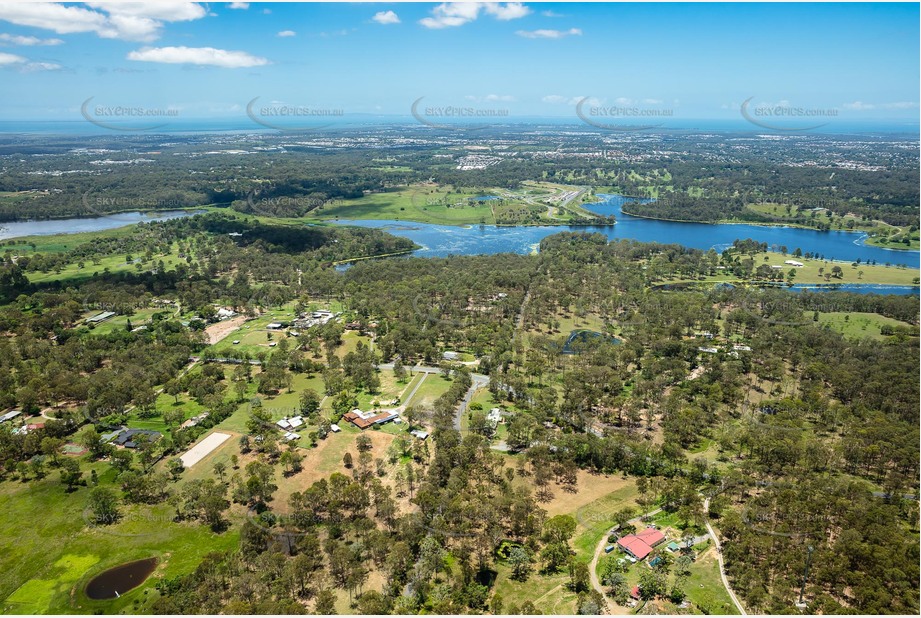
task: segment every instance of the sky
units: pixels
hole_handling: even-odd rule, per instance
[[[464,3],[198,3],[167,0],[154,3],[108,2],[64,3],[0,2],[0,120],[81,120],[84,115],[121,122],[130,114],[116,108],[132,108],[136,116],[193,119],[245,119],[254,115],[269,126],[284,114],[316,120],[322,116],[408,117],[413,109],[435,125],[444,115],[585,118],[605,123],[606,115],[663,116],[673,119],[738,119],[746,100],[749,116],[769,124],[837,120],[885,120],[917,122],[919,115],[919,5],[915,3],[736,4]]]

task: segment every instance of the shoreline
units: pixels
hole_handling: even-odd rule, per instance
[[[890,247],[865,241],[871,238],[867,232],[863,230],[821,230],[808,226],[792,223],[781,223],[738,221],[732,220],[702,221],[684,220],[661,217],[654,217],[629,213],[622,206],[621,211],[628,216],[646,220],[705,225],[749,225],[767,227],[798,229],[810,230],[818,232],[835,232],[859,234],[863,234],[865,238],[862,242],[865,246],[870,246],[884,250],[908,252],[915,251],[921,251],[921,247],[917,248],[902,248]]]
[[[503,228],[526,227],[614,227],[618,221],[610,222],[584,223],[566,222],[562,221],[558,222],[520,223],[467,223],[424,221],[413,219],[386,219],[382,218],[342,219],[329,218],[327,219],[317,219],[316,222],[329,223],[334,223],[338,225],[350,225],[352,221],[393,221],[408,224],[437,225],[465,229],[475,227],[490,227]]]
[[[393,257],[411,254],[416,251],[423,248],[423,247],[417,245],[413,248],[389,253],[370,256],[363,256],[330,262],[331,266],[335,266],[368,260],[382,258]]]

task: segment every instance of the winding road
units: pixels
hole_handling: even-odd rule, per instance
[[[723,584],[736,607],[742,616],[748,615],[741,603],[736,596],[726,576],[722,554],[721,546],[718,537],[707,518],[706,525],[707,529],[713,539],[716,550],[720,574]],[[710,497],[704,499],[704,513],[709,513],[709,507]]]
[[[604,549],[608,544],[607,540],[609,536],[610,532],[605,532],[600,539],[595,549],[592,560],[589,565],[589,570],[590,580],[593,588],[602,595],[603,599],[611,604],[616,608],[623,611],[617,613],[627,613],[629,608],[622,607],[611,599],[602,585],[597,575],[597,565]],[[629,520],[628,523],[635,523],[641,521],[643,518],[654,515],[662,510],[659,508]]]
[[[592,560],[589,565],[589,571],[591,583],[594,589],[599,592],[606,601],[612,601],[613,606],[619,609],[627,610],[610,599],[597,576],[597,565],[604,549],[608,544],[607,539],[609,534],[605,533],[601,538],[596,546]],[[744,616],[748,615],[744,608],[731,587],[725,572],[720,542],[708,519],[706,526],[710,536],[713,540],[716,551],[721,579],[727,592],[740,614]],[[635,523],[648,516],[654,515],[662,510],[657,509],[648,513],[629,520],[629,523]],[[710,499],[706,498],[704,502],[704,513],[708,512]],[[696,537],[695,543],[699,541]]]

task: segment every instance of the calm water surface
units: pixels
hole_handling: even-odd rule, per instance
[[[28,236],[39,236],[101,231],[125,226],[141,222],[148,222],[166,220],[191,216],[205,211],[189,211],[178,210],[158,212],[127,212],[104,216],[60,219],[37,220],[10,222],[0,222],[0,240]]]
[[[646,242],[677,243],[692,248],[721,251],[730,246],[734,240],[750,238],[776,248],[786,246],[791,253],[797,248],[822,255],[827,259],[853,261],[859,259],[863,261],[874,260],[878,263],[903,264],[916,269],[919,265],[919,252],[890,250],[863,244],[865,235],[857,232],[831,231],[826,232],[792,227],[731,224],[682,223],[633,217],[622,212],[621,206],[629,199],[619,195],[598,194],[605,201],[584,206],[597,214],[615,215],[618,224],[611,226],[531,226],[501,227],[485,225],[459,226],[387,220],[339,220],[338,223],[385,229],[389,233],[411,239],[423,248],[414,253],[419,257],[443,257],[449,255],[489,254],[505,252],[528,253],[534,251],[544,237],[564,231],[600,232],[610,239],[632,239]]]

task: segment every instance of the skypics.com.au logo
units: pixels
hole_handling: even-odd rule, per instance
[[[344,115],[344,110],[340,108],[322,108],[305,105],[294,105],[278,102],[273,102],[267,105],[256,105],[261,97],[256,96],[246,104],[246,114],[253,122],[264,127],[285,132],[322,129],[330,126],[337,120],[341,120]]]
[[[819,120],[838,117],[839,110],[832,108],[810,108],[792,105],[786,100],[776,104],[764,103],[752,105],[753,96],[745,100],[740,107],[740,114],[750,123],[759,127],[775,131],[789,132],[810,131],[826,126],[828,121],[815,123]]]
[[[161,120],[178,118],[180,110],[173,108],[152,108],[135,105],[108,105],[92,104],[95,97],[90,97],[81,104],[81,114],[85,120],[101,128],[110,130],[132,132],[152,131],[166,127],[170,123]]]
[[[646,130],[661,127],[662,123],[651,123],[652,120],[674,117],[674,109],[663,107],[661,101],[650,99],[639,101],[623,98],[616,99],[614,105],[603,105],[592,97],[582,97],[575,106],[576,115],[585,123],[593,127],[608,131],[629,132]]]
[[[82,194],[82,204],[87,214],[97,217],[102,217],[115,220],[123,220],[129,223],[136,222],[136,218],[130,215],[120,214],[129,211],[158,211],[181,210],[185,208],[192,208],[177,198],[160,198],[117,196],[92,195],[92,191],[88,190]]]
[[[427,97],[423,96],[415,100],[411,106],[411,115],[421,124],[428,127],[442,130],[463,131],[475,131],[487,128],[490,124],[483,121],[486,119],[507,119],[510,113],[508,109],[501,108],[447,105],[440,106],[434,105],[422,105],[423,100]]]

